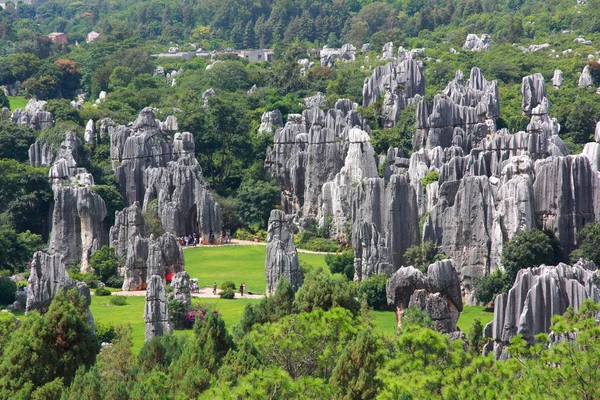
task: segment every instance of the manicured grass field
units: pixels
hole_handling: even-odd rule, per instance
[[[26,109],[25,108],[26,106],[28,101],[29,100],[22,96],[9,96],[10,108],[12,112],[18,108]]]
[[[266,246],[247,246],[229,246],[188,248],[184,249],[185,268],[191,277],[199,278],[200,287],[211,287],[214,281],[219,285],[224,281],[233,281],[238,286],[244,281],[248,292],[264,294],[266,287],[266,280],[264,271],[266,252]],[[326,267],[323,254],[314,254],[298,253],[300,261],[304,261],[311,265]]]
[[[132,328],[133,351],[137,354],[143,345],[145,336],[145,323],[143,318],[145,301],[145,296],[127,296],[127,305],[119,306],[110,305],[109,302],[112,296],[92,296],[92,301],[90,308],[96,323],[119,325],[130,324]]]

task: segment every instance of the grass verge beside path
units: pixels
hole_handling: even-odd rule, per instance
[[[22,96],[9,96],[8,98],[10,103],[10,108],[12,112],[18,108],[22,108],[24,110],[26,106],[28,101],[29,100]]]
[[[225,246],[184,248],[185,268],[191,277],[198,278],[201,287],[211,287],[215,280],[219,286],[224,281],[233,281],[237,287],[244,282],[248,291],[259,294],[265,294],[266,282],[264,269],[266,254],[266,246]],[[314,254],[298,253],[299,259],[316,267],[326,267],[325,254]]]

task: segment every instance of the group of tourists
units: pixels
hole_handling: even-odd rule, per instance
[[[195,247],[202,244],[202,234],[194,232],[190,234],[180,237],[180,243],[182,247],[186,246],[190,247]],[[223,230],[221,238],[221,243],[226,244],[231,243],[231,230]],[[208,244],[217,244],[215,233],[211,230],[208,237]]]

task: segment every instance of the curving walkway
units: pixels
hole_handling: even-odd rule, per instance
[[[191,293],[192,297],[201,298],[209,298],[220,299],[219,295],[214,295],[212,292],[212,288],[200,288],[199,293]],[[119,296],[146,296],[146,290],[141,290],[139,291],[125,291],[113,292],[112,295]],[[237,299],[241,298],[252,299],[262,299],[265,295],[256,294],[250,295],[246,294],[242,297],[239,292],[235,292],[235,298]],[[218,292],[221,290],[219,288]]]

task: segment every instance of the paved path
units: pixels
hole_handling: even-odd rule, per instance
[[[265,246],[268,244],[265,242],[258,242],[243,240],[236,239],[232,239],[231,243],[226,244],[214,245],[209,245],[206,247],[218,247],[229,246],[244,245],[261,246]],[[297,249],[297,252],[301,253],[312,254],[334,254],[336,253],[323,252],[313,251],[302,249]],[[185,249],[190,248],[194,248],[192,247],[182,247]]]
[[[211,298],[220,299],[219,295],[213,295],[212,288],[201,288],[199,293],[192,293],[192,296],[198,298]],[[146,290],[141,290],[139,291],[125,291],[113,292],[112,295],[119,296],[146,296]],[[266,296],[257,294],[251,295],[245,294],[244,297],[240,296],[239,292],[235,292],[235,298],[261,299]],[[217,293],[220,291],[219,289]]]

